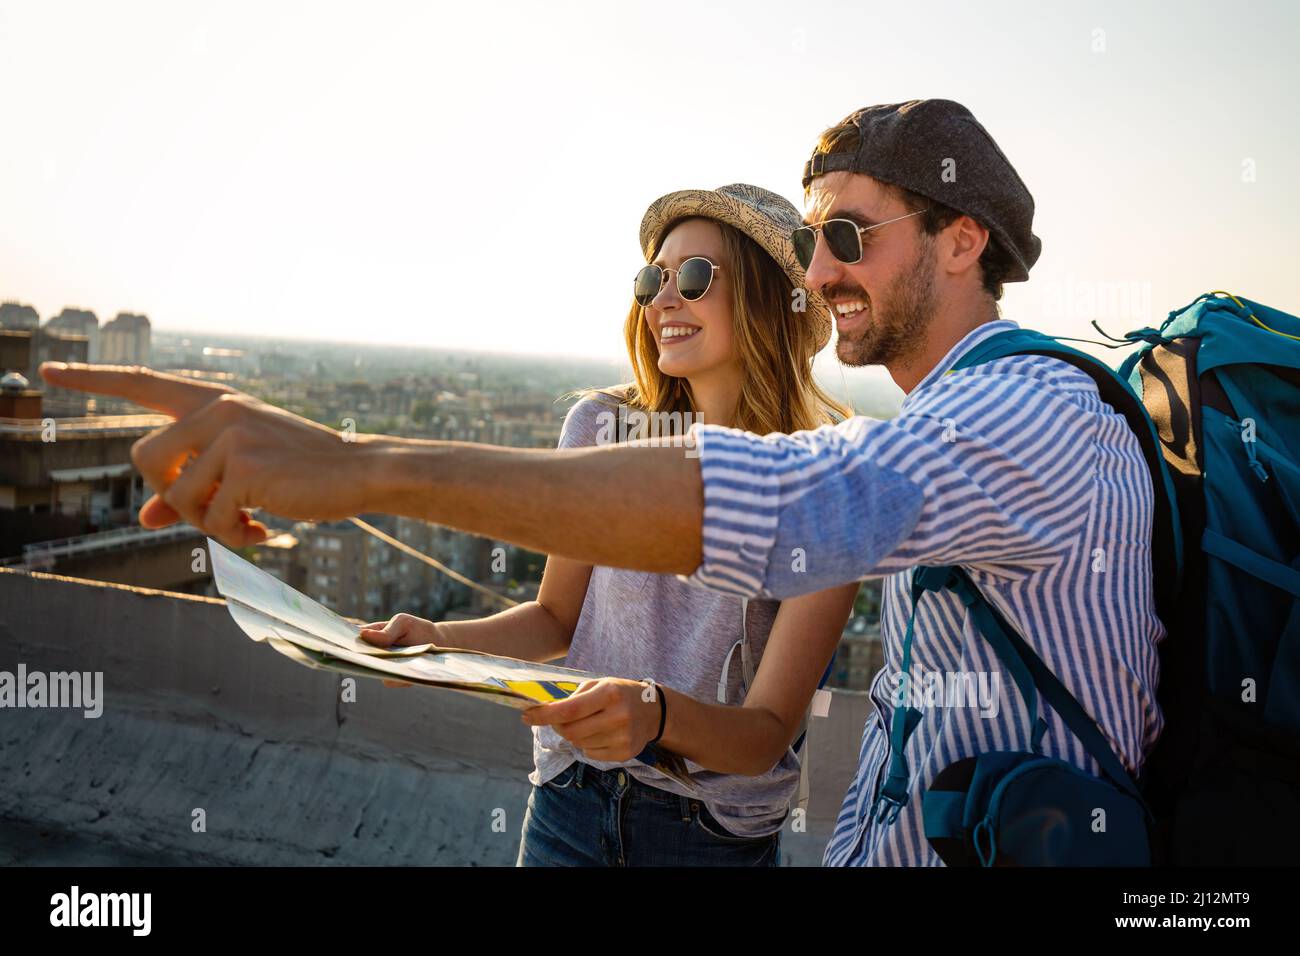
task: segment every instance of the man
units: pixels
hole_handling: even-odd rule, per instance
[[[671,447],[618,446],[554,452],[363,436],[342,442],[337,432],[226,390],[147,372],[46,366],[50,383],[118,395],[174,415],[179,421],[138,441],[132,457],[157,494],[141,509],[141,523],[156,527],[182,519],[237,547],[259,541],[266,530],[244,510],[259,507],[288,518],[332,519],[371,510],[410,515],[590,563],[677,574],[733,594],[787,597],[870,576],[887,576],[881,620],[886,662],[872,689],[876,710],[865,727],[858,768],[824,859],[829,864],[938,865],[922,833],[921,794],[941,769],[963,757],[995,749],[1029,749],[1028,713],[952,592],[928,593],[917,607],[910,675],[975,680],[994,691],[980,702],[903,699],[923,714],[902,751],[908,790],[895,813],[872,812],[890,760],[889,729],[901,671],[900,648],[911,610],[911,569],[917,565],[959,564],[1091,714],[1129,771],[1136,772],[1159,732],[1156,643],[1164,633],[1151,604],[1152,487],[1136,439],[1086,374],[1055,358],[1021,355],[946,374],[967,348],[1014,324],[997,317],[1002,282],[1025,280],[1039,253],[1030,194],[985,129],[959,103],[933,100],[869,107],[826,132],[805,169],[809,229],[796,234],[810,289],[824,295],[838,313],[838,355],[848,364],[883,363],[907,395],[900,414],[890,422],[858,418],[815,431],[763,437],[705,424],[695,430],[698,458]],[[1054,713],[1049,713],[1041,751],[1096,773],[1097,765]],[[547,707],[551,721],[576,721],[591,709],[580,695]]]

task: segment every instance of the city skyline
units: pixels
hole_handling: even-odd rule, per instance
[[[446,11],[421,5],[388,3],[360,18],[346,8],[314,5],[234,6],[217,15],[155,3],[50,6],[1,2],[0,69],[10,146],[0,158],[0,298],[33,304],[44,320],[66,306],[148,315],[158,331],[265,335],[278,339],[415,345],[454,350],[617,359],[630,279],[638,264],[637,226],[648,202],[670,190],[748,180],[800,201],[798,172],[818,132],[859,105],[941,95],[965,102],[1000,142],[1035,196],[1044,251],[1030,282],[1007,287],[1004,315],[1053,333],[1092,336],[1091,317],[1113,332],[1155,322],[1203,291],[1218,287],[1294,309],[1299,296],[1282,228],[1300,209],[1300,185],[1290,171],[1300,132],[1281,122],[1298,74],[1287,48],[1298,14],[1283,3],[1255,5],[1234,31],[1222,31],[1210,4],[1182,4],[1175,20],[1156,8],[1108,4],[1074,12],[1003,1],[971,11],[952,5],[927,18],[924,44],[906,13],[822,1],[800,8],[660,5],[652,22],[631,10],[574,4],[559,13],[513,4]],[[641,28],[649,23],[687,23],[711,55],[688,57],[672,34]],[[862,50],[840,40],[855,30]]]

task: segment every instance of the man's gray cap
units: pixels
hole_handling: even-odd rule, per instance
[[[965,106],[950,100],[932,99],[865,107],[848,118],[859,130],[857,149],[827,154],[815,152],[804,168],[803,186],[806,190],[816,176],[835,171],[860,173],[900,186],[970,216],[986,227],[1015,263],[1004,281],[1024,281],[1041,252],[1041,241],[1032,232],[1034,204],[1031,194],[995,141]]]

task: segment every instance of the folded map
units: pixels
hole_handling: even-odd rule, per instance
[[[358,677],[403,681],[423,686],[447,689],[519,709],[566,698],[584,681],[600,677],[593,673],[466,650],[431,645],[380,647],[361,640],[357,625],[316,602],[209,538],[208,543],[214,580],[235,622],[252,640],[267,643],[277,651],[303,665]],[[651,744],[636,758],[693,791],[694,787],[682,757]]]

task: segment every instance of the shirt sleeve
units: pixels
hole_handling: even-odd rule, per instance
[[[907,403],[899,417],[886,421],[857,417],[812,431],[764,436],[706,424],[695,427],[704,492],[703,559],[696,572],[681,579],[732,594],[786,598],[919,565],[984,565],[995,573],[1016,577],[1059,561],[1082,533],[1095,493],[1096,437],[1107,413],[1124,421],[1100,401],[1091,377],[1059,360],[1019,356],[945,376]]]
[[[594,397],[588,396],[581,399],[571,407],[565,417],[557,447],[562,449],[593,446],[613,443],[617,433],[618,410],[617,399],[611,396]]]

